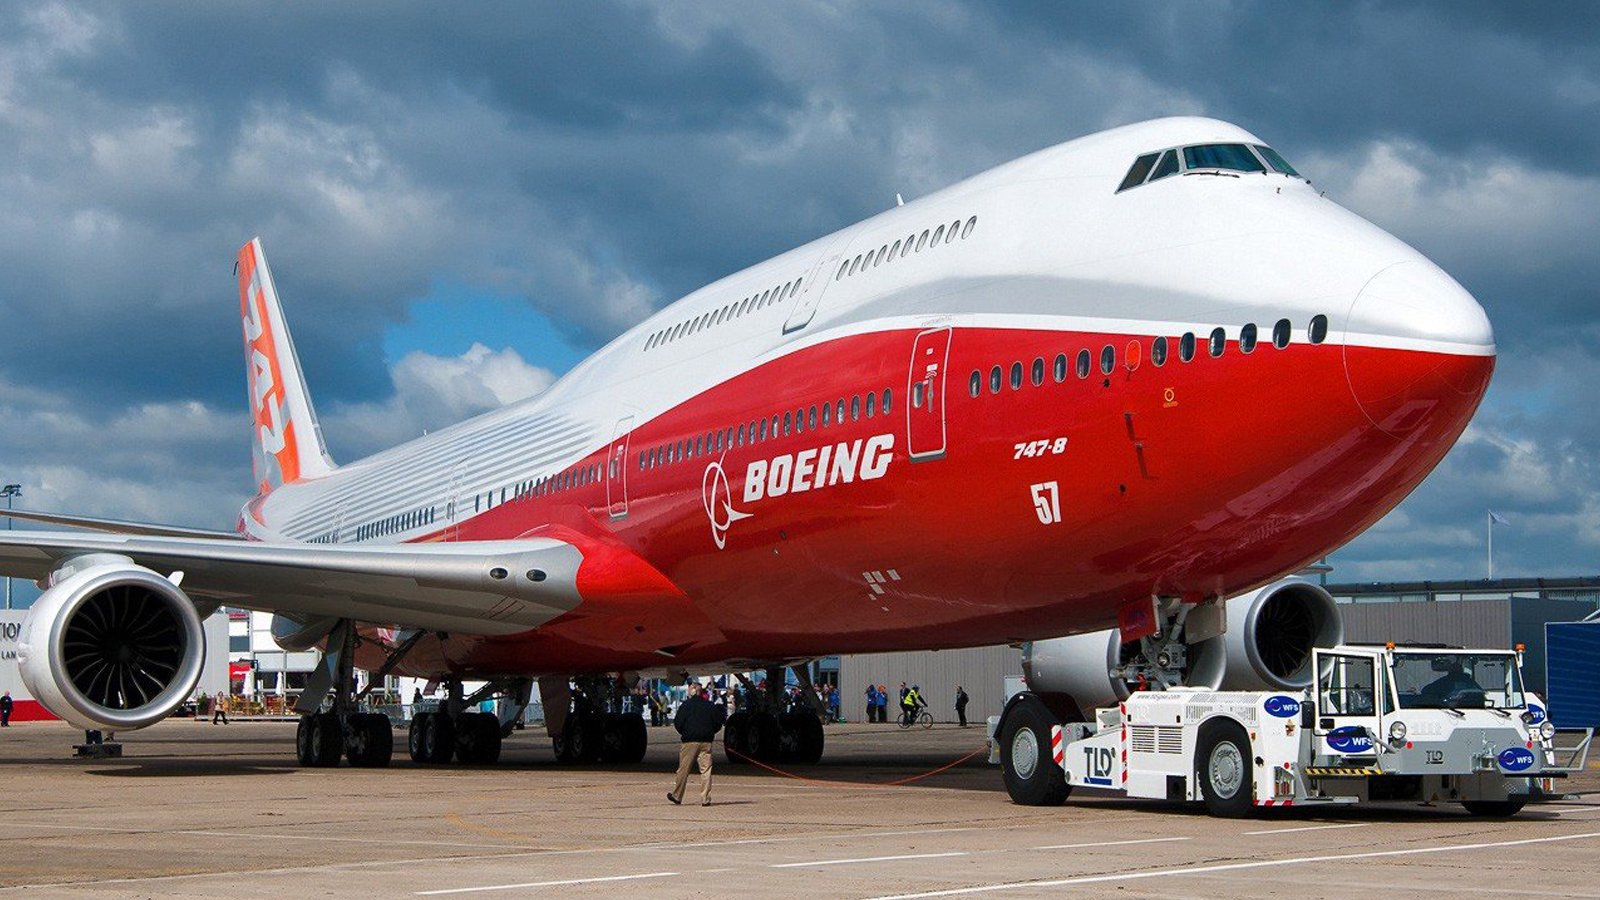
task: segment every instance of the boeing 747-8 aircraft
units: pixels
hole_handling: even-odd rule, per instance
[[[1420,253],[1319,193],[1262,139],[1220,120],[1175,117],[1113,129],[1031,154],[732,274],[672,303],[592,355],[541,395],[343,466],[330,459],[259,239],[241,248],[237,266],[253,421],[255,495],[231,534],[35,513],[32,519],[111,532],[0,532],[0,570],[49,585],[26,621],[20,647],[26,682],[48,709],[79,725],[123,729],[155,723],[193,692],[203,655],[199,619],[223,605],[273,612],[282,645],[326,652],[299,734],[302,763],[383,765],[391,758],[388,720],[359,712],[351,666],[441,680],[452,699],[411,726],[413,759],[492,760],[509,726],[470,709],[461,681],[482,681],[513,710],[539,686],[559,757],[635,760],[644,750],[642,725],[568,697],[569,681],[602,691],[645,674],[782,668],[831,654],[1028,642],[1116,627],[1114,653],[1087,659],[1178,683],[1204,654],[1167,652],[1219,637],[1257,642],[1243,661],[1292,676],[1327,610],[1285,600],[1258,614],[1277,580],[1353,538],[1402,500],[1444,456],[1480,402],[1496,359],[1491,325],[1472,296]],[[731,721],[727,741],[747,756],[815,759],[823,747],[817,717],[759,703]],[[330,689],[333,711],[309,714]]]

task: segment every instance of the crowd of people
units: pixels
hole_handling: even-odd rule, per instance
[[[916,722],[919,716],[928,705],[922,695],[920,685],[913,684],[908,687],[907,682],[900,682],[898,696],[898,724],[909,725]],[[886,684],[867,684],[864,694],[867,723],[888,723],[889,692]],[[970,699],[962,686],[957,685],[954,697],[954,709],[961,727],[967,727],[966,709]]]

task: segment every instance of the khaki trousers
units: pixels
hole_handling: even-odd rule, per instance
[[[680,747],[680,756],[673,796],[681,800],[684,796],[690,771],[691,763],[698,759],[702,780],[701,800],[703,804],[709,803],[712,779],[712,742],[681,742]]]

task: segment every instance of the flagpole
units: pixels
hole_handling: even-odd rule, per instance
[[[1493,544],[1492,540],[1493,518],[1493,514],[1491,510],[1486,510],[1487,554],[1487,576],[1489,580],[1493,580]]]

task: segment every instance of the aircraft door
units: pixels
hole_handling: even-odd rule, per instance
[[[908,401],[904,405],[907,417],[908,452],[911,461],[924,461],[943,458],[947,448],[946,409],[946,387],[951,328],[944,326],[921,331],[914,340],[908,378]]]
[[[1376,653],[1341,649],[1337,651],[1315,651],[1316,683],[1316,754],[1326,756],[1372,756],[1377,753],[1374,740],[1381,737],[1382,714],[1391,703],[1384,674],[1385,669]]]
[[[628,472],[628,447],[633,421],[633,417],[625,417],[617,423],[608,455],[606,470],[607,495],[610,519],[620,519],[628,514],[627,478]]]
[[[450,473],[448,491],[446,499],[444,540],[453,541],[458,539],[460,521],[466,517],[462,504],[460,495],[463,482],[466,464],[462,463],[454,467]]]
[[[793,310],[783,325],[783,333],[787,334],[802,329],[813,319],[828,285],[833,279],[830,273],[834,272],[840,261],[845,243],[842,239],[834,242],[822,255],[818,263],[802,280],[799,297]]]

